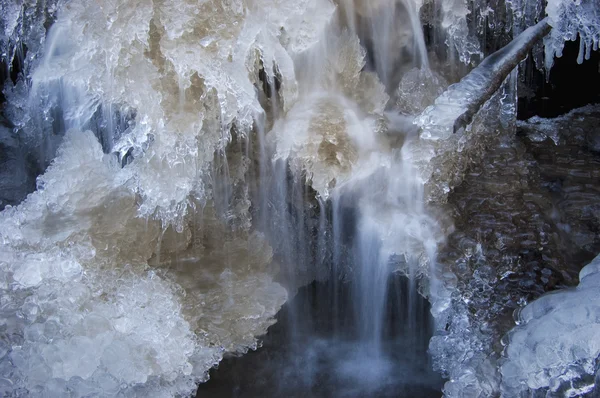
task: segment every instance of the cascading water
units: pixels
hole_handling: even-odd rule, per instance
[[[402,349],[407,359],[417,356],[410,348],[421,347],[427,323],[423,323],[417,288],[419,277],[435,264],[435,252],[442,235],[434,219],[428,216],[424,205],[423,184],[401,145],[396,147],[381,133],[381,117],[388,99],[384,85],[378,82],[378,76],[384,81],[389,71],[417,65],[426,71],[427,57],[420,28],[413,25],[400,30],[389,18],[419,19],[407,4],[381,3],[376,10],[364,2],[352,7],[345,3],[340,11],[341,21],[330,24],[323,40],[297,57],[299,98],[284,117],[274,120],[273,128],[266,136],[268,143],[258,142],[259,154],[257,169],[262,177],[253,202],[259,204],[256,214],[258,220],[268,220],[261,229],[274,247],[275,258],[283,268],[279,279],[291,292],[315,278],[329,281],[332,291],[323,299],[330,300],[331,328],[325,334],[305,325],[307,315],[302,309],[310,306],[297,296],[288,307],[289,341],[281,343],[304,348],[294,352],[283,363],[263,365],[276,368],[298,362],[311,363],[306,356],[313,350],[321,357],[328,358],[328,365],[314,372],[331,374],[335,381],[328,380],[332,387],[343,378],[347,389],[356,389],[351,395],[390,394],[402,384],[420,384],[421,380],[398,379],[390,385],[391,374],[402,366],[409,366],[390,351],[390,345],[403,339]],[[389,300],[388,284],[394,272],[409,276],[401,335],[386,335]],[[267,109],[277,108],[276,75],[264,84],[268,87]],[[371,55],[377,58],[373,65],[364,66],[368,56],[361,47],[360,42],[367,43]],[[361,28],[347,15],[358,10],[357,6],[368,7],[359,14]],[[310,383],[294,389],[293,394],[309,393],[316,386]],[[393,133],[407,141],[415,138],[400,130]],[[406,54],[407,58],[383,57],[383,54]],[[275,152],[276,164],[264,155]],[[334,393],[321,387],[321,394]],[[262,183],[268,174],[271,183]],[[275,383],[289,383],[286,378]],[[286,389],[284,395],[293,393]]]
[[[438,369],[449,378],[444,394],[460,396],[523,390],[513,348],[504,367],[496,362],[495,333],[508,330],[493,324],[478,325],[464,268],[476,261],[473,280],[493,280],[479,263],[484,256],[465,239],[465,254],[453,263],[437,263],[437,252],[453,228],[444,202],[490,145],[503,145],[515,125],[516,71],[474,117],[470,125],[452,134],[452,121],[484,87],[475,77],[442,94],[449,81],[457,80],[455,60],[473,64],[484,51],[477,41],[491,8],[484,2],[397,0],[207,0],[201,1],[1,0],[3,62],[21,70],[20,78],[6,79],[0,151],[5,151],[5,137],[18,132],[20,151],[35,159],[36,189],[17,206],[6,206],[0,217],[0,394],[10,396],[191,396],[224,356],[241,355],[256,348],[283,304],[288,302],[271,334],[283,333],[279,345],[292,347],[276,368],[281,388],[299,368],[303,380],[288,387],[301,396],[315,388],[327,395],[374,396],[439,394],[440,379],[430,374],[424,350],[431,333],[431,350]],[[578,33],[582,39],[581,61],[598,43],[596,0],[574,2],[551,0],[547,8],[552,34],[546,41],[547,57],[560,52],[563,41]],[[429,64],[421,23],[427,22],[443,40],[436,45],[449,53]],[[579,26],[563,21],[584,9],[590,11]],[[524,6],[515,0],[505,5],[517,15]],[[513,377],[501,387],[499,370]],[[515,335],[528,337],[531,331],[523,326]],[[527,374],[541,374],[536,367],[527,367]],[[315,307],[322,317],[310,318]]]
[[[359,36],[363,45],[370,49],[369,60],[370,67],[376,71],[382,83],[388,88],[393,90],[397,88],[400,77],[406,72],[406,68],[419,67],[427,69],[429,66],[428,57],[420,20],[418,13],[421,4],[411,1],[390,1],[386,0],[370,1],[343,0],[340,2],[347,26]]]

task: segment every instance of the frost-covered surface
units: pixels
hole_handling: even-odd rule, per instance
[[[508,85],[489,102],[468,130],[452,136],[444,123],[487,83],[481,79],[447,101],[450,108],[431,116],[443,122],[421,124],[434,140],[420,140],[408,133],[401,149],[387,134],[383,114],[389,100],[379,76],[364,69],[366,53],[351,25],[345,29],[332,22],[335,7],[329,0],[209,0],[201,2],[72,0],[43,13],[43,2],[3,2],[2,46],[13,52],[17,42],[28,43],[31,74],[4,90],[8,103],[5,113],[27,140],[43,142],[44,160],[56,158],[25,202],[0,213],[0,253],[0,394],[22,396],[188,396],[226,352],[241,353],[256,346],[256,336],[263,335],[288,293],[274,280],[273,249],[253,226],[249,176],[267,177],[253,168],[258,150],[260,159],[287,162],[296,181],[306,180],[319,198],[351,196],[361,214],[357,225],[368,240],[377,237],[381,267],[392,256],[399,257],[403,273],[426,280],[423,290],[431,299],[439,333],[453,319],[448,334],[431,341],[441,366],[454,380],[446,389],[449,396],[460,396],[465,391],[496,391],[497,378],[484,382],[477,378],[492,364],[475,351],[489,343],[475,332],[466,306],[456,302],[457,275],[435,263],[436,251],[451,225],[425,205],[445,203],[448,193],[462,181],[469,164],[481,158],[494,134],[485,134],[490,125],[511,129],[514,116],[514,97]],[[416,113],[431,102],[445,84],[441,78],[424,87],[417,82],[430,77],[430,71],[413,69],[400,84],[399,103],[404,113]],[[479,51],[467,29],[467,3],[460,0],[443,5],[444,23],[463,62]],[[45,42],[44,26],[57,18]],[[252,142],[263,132],[266,142]],[[415,13],[422,3],[409,3]],[[275,206],[287,207],[286,198]],[[267,209],[273,198],[264,198]]]
[[[437,278],[441,286],[436,297],[436,289],[431,289],[432,311],[440,328],[431,341],[430,348],[435,364],[449,379],[444,388],[445,395],[449,397],[478,396],[492,396],[499,392],[502,379],[498,369],[499,350],[496,346],[500,339],[499,331],[506,330],[506,323],[502,324],[506,309],[516,305],[519,294],[524,301],[522,289],[517,295],[510,289],[512,270],[504,274],[485,265],[493,261],[504,269],[511,261],[494,259],[492,253],[504,250],[506,243],[499,241],[484,249],[477,242],[464,240],[468,243],[458,245],[456,251],[464,251],[465,259],[448,268],[440,269]],[[450,191],[461,183],[466,167],[463,161],[472,162],[482,158],[481,150],[495,140],[492,135],[496,127],[491,118],[483,125],[478,126],[477,117],[465,133],[461,131],[453,134],[456,119],[468,110],[469,103],[488,88],[490,80],[486,80],[484,75],[473,74],[471,85],[462,82],[452,86],[429,108],[416,121],[423,129],[422,137],[440,141],[428,144],[422,142],[412,148],[417,155],[417,162],[425,176],[430,201],[443,200]],[[575,381],[561,384],[560,392],[580,393],[591,390],[589,379],[595,370],[589,367],[585,370],[571,366],[566,373]],[[480,117],[489,111],[500,114],[500,120],[509,123],[499,129],[512,129],[510,120],[515,117],[514,103],[510,96],[515,94],[508,93],[506,105],[498,108],[490,100],[480,111]],[[556,261],[547,252],[544,261],[553,261],[542,272],[541,280],[546,283],[553,278],[554,272],[566,272],[556,267]],[[551,122],[541,121],[539,135],[544,139],[544,134],[553,139],[558,139],[556,132],[557,125]],[[553,228],[545,226],[538,239],[545,251],[549,233]],[[592,245],[593,239],[589,239],[590,234],[578,234],[576,240],[586,247]],[[482,232],[472,238],[480,239],[486,233],[495,231],[496,227],[484,223],[481,227]],[[588,203],[589,193],[577,191],[577,206]],[[585,222],[591,209],[586,205],[581,218],[572,225]],[[490,183],[489,189],[502,186],[507,182],[499,181]],[[493,66],[487,72],[491,72],[498,59],[490,60],[487,66]],[[472,204],[466,203],[462,206],[476,206],[478,199],[473,197]],[[536,284],[525,282],[526,289],[534,289]],[[514,388],[505,396],[516,396]],[[527,239],[523,242],[525,246],[536,240]],[[499,321],[487,320],[495,314]],[[518,41],[508,46],[517,49]],[[575,231],[579,231],[579,226],[568,226]],[[566,122],[566,132],[573,124]],[[574,167],[560,164],[556,168]],[[558,384],[546,388],[560,389]],[[533,296],[541,294],[538,287]],[[525,275],[524,279],[531,279],[533,275]],[[593,21],[588,29],[595,29]],[[454,149],[454,156],[446,155]],[[468,267],[460,262],[472,263]],[[588,170],[582,177],[591,175]],[[532,364],[532,358],[528,358],[527,363]],[[507,199],[503,198],[501,203],[506,204]],[[588,378],[582,377],[587,370]],[[476,138],[472,134],[483,134]],[[516,361],[518,350],[514,350]],[[595,15],[598,6],[591,15]],[[528,389],[521,384],[521,389]],[[531,172],[525,168],[525,173]]]
[[[580,51],[577,61],[580,63],[589,58],[591,51],[596,51],[600,42],[600,2],[596,0],[551,0],[547,2],[536,0],[505,0],[506,14],[499,7],[503,3],[487,0],[468,2],[463,0],[439,1],[441,17],[441,28],[446,34],[446,45],[450,51],[456,51],[461,62],[475,64],[481,60],[486,50],[486,41],[496,40],[486,36],[486,31],[495,35],[510,33],[517,35],[527,28],[534,25],[545,16],[549,16],[549,23],[553,28],[552,33],[544,40],[545,60],[542,66],[542,46],[535,46],[534,55],[536,64],[540,69],[544,66],[548,74],[554,62],[554,57],[561,57],[565,41],[573,41],[580,37]]]
[[[181,317],[180,304],[170,283],[135,269],[151,247],[142,245],[144,237],[126,232],[122,227],[135,216],[132,192],[119,188],[121,181],[113,178],[117,164],[105,159],[97,141],[90,133],[71,133],[58,158],[39,182],[41,189],[32,194],[20,207],[7,209],[2,214],[2,298],[6,304],[3,309],[4,345],[2,362],[3,394],[38,394],[63,395],[70,386],[78,396],[83,394],[76,386],[109,395],[118,392],[122,383],[126,385],[146,382],[150,376],[191,374],[190,358],[196,346],[189,324]],[[104,217],[96,208],[105,205],[112,207],[113,220],[105,219],[119,235],[109,237],[129,241],[129,260],[116,260],[120,252],[95,246],[90,229]],[[156,235],[156,230],[150,229],[141,235]],[[173,341],[163,339],[170,334],[178,337]],[[110,229],[98,233],[110,235]],[[116,279],[110,273],[116,273],[121,276]],[[137,354],[142,360],[131,360]],[[162,326],[167,334],[162,336]]]
[[[600,323],[598,319],[599,304],[597,299],[600,286],[600,255],[582,269],[579,276],[580,282],[577,287],[548,294],[534,301],[519,311],[516,327],[508,335],[508,345],[505,350],[506,361],[502,365],[502,389],[505,396],[515,396],[523,391],[547,388],[552,392],[562,392],[566,397],[593,391],[597,360],[600,355]]]
[[[448,84],[444,77],[432,70],[424,68],[414,68],[403,75],[396,93],[396,104],[399,112],[408,115],[417,115],[423,111],[447,88]]]
[[[128,183],[129,173],[122,173],[114,157],[103,154],[99,144],[93,134],[72,131],[68,134],[56,160],[39,181],[39,188],[19,207],[7,209],[1,215],[3,228],[0,255],[3,307],[3,355],[2,360],[3,393],[62,396],[69,391],[77,397],[92,393],[108,397],[127,390],[139,395],[148,387],[154,396],[188,395],[226,351],[239,352],[255,344],[255,336],[263,333],[287,294],[263,268],[270,262],[270,248],[258,238],[241,233],[225,239],[216,221],[211,227],[213,239],[220,239],[219,244],[210,244],[211,240],[199,238],[197,243],[163,234],[158,223],[138,217],[134,191]],[[186,246],[192,257],[177,268],[152,260],[153,268],[147,262],[159,248],[163,258],[176,249],[184,256]],[[231,264],[215,260],[229,253]],[[208,217],[203,219],[207,226],[211,225]],[[204,278],[194,277],[198,271]]]
[[[174,222],[185,213],[185,198],[192,190],[203,196],[199,174],[212,159],[215,149],[224,147],[229,139],[229,131],[233,123],[242,134],[248,134],[253,125],[255,116],[263,112],[255,93],[254,84],[258,78],[258,62],[268,65],[276,65],[281,76],[283,95],[286,104],[294,101],[296,87],[291,55],[306,48],[321,32],[327,15],[331,15],[333,8],[327,1],[305,1],[289,7],[235,1],[230,4],[214,1],[191,5],[184,3],[154,3],[147,1],[129,2],[125,5],[80,1],[66,4],[52,30],[42,65],[34,71],[30,98],[38,102],[29,116],[45,129],[53,118],[52,108],[62,106],[64,128],[85,128],[99,108],[110,109],[118,105],[134,108],[137,122],[112,143],[112,150],[125,154],[131,147],[134,158],[147,151],[143,159],[131,165],[136,171],[137,190],[143,199],[139,211],[146,217],[156,214],[166,221]],[[314,13],[319,6],[323,20],[302,20],[304,12]],[[35,114],[41,110],[42,118]],[[265,15],[263,9],[272,11]]]
[[[582,63],[584,59],[589,59],[592,50],[597,51],[600,44],[600,0],[550,0],[547,5],[546,12],[549,18],[549,23],[553,28],[549,36],[544,40],[545,50],[545,66],[548,74],[554,62],[554,57],[561,57],[565,41],[575,41],[579,35],[580,41],[580,49],[577,62]]]

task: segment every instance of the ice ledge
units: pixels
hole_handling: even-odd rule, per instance
[[[508,335],[508,344],[504,352],[505,360],[501,367],[503,396],[518,396],[522,392],[529,390],[547,389],[551,392],[561,392],[568,396],[574,396],[591,391],[595,388],[596,361],[600,354],[600,301],[597,296],[600,286],[600,254],[580,271],[580,284],[576,287],[549,293],[530,303],[517,314],[517,325]]]

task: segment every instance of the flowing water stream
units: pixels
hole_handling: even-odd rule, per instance
[[[452,204],[478,195],[459,190],[455,199],[447,199],[495,145],[512,154],[516,124],[517,70],[512,73],[466,128],[452,134],[446,124],[468,99],[440,97],[444,90],[488,50],[484,38],[490,29],[504,45],[525,26],[499,23],[488,2],[399,0],[24,0],[1,0],[3,59],[7,66],[0,131],[1,153],[17,148],[5,164],[12,176],[0,173],[1,188],[22,177],[23,182],[0,216],[0,396],[147,397],[192,396],[200,384],[198,396],[333,396],[348,397],[439,396],[445,376],[447,396],[491,396],[501,390],[498,342],[508,326],[487,320],[490,313],[506,320],[506,308],[486,295],[491,286],[471,291],[469,283],[496,283],[480,246],[454,230]],[[562,40],[574,33],[560,19],[578,7],[594,7],[593,0],[573,4],[550,0],[547,12],[553,28],[546,54],[562,52]],[[534,22],[544,7],[506,1],[504,9]],[[583,56],[598,46],[594,31],[579,28]],[[480,294],[491,300],[485,315],[473,309]],[[532,246],[546,246],[545,234]],[[502,369],[519,374],[510,363]]]
[[[292,292],[307,281],[298,278],[298,269],[315,269],[331,290],[317,289],[328,311],[315,316],[331,318],[329,328],[318,331],[310,320],[315,314],[306,311],[309,293],[298,293],[288,305],[278,327],[287,331],[285,339],[280,338],[270,346],[285,345],[292,348],[285,358],[253,365],[250,359],[240,360],[248,366],[261,368],[263,373],[277,372],[281,366],[289,372],[316,375],[311,377],[275,377],[270,389],[253,390],[254,383],[232,384],[232,379],[224,379],[224,397],[238,389],[239,396],[300,396],[306,394],[318,396],[398,396],[405,385],[423,386],[422,380],[429,378],[434,392],[437,379],[427,374],[426,343],[431,320],[424,314],[417,276],[423,267],[435,267],[436,249],[440,232],[435,220],[428,215],[424,207],[423,185],[417,171],[402,151],[402,146],[394,147],[377,132],[376,120],[361,107],[362,94],[347,92],[346,82],[361,73],[364,79],[371,79],[380,98],[379,112],[384,109],[386,93],[398,85],[391,73],[416,67],[427,72],[428,61],[418,16],[412,4],[389,2],[370,3],[360,2],[353,8],[351,3],[342,3],[340,22],[332,24],[320,42],[297,59],[298,70],[299,102],[285,116],[278,118],[278,104],[275,78],[266,82],[274,125],[269,137],[260,134],[257,141],[259,185],[254,203],[260,203],[256,215],[270,243],[280,241],[275,248],[275,259],[281,262],[283,284]],[[371,60],[362,69],[342,70],[332,76],[329,69],[346,68],[345,59],[359,55]],[[390,308],[401,313],[402,334],[390,333]],[[393,291],[387,290],[395,272],[410,276],[404,286],[392,283]],[[297,157],[291,164],[281,160],[273,166],[267,154],[274,153],[283,160]],[[394,132],[406,141],[416,139],[400,129]],[[402,303],[390,304],[393,294],[404,294]],[[424,375],[410,374],[411,362]],[[363,55],[357,39],[368,49]],[[290,177],[288,167],[298,174]],[[274,142],[262,142],[274,135]],[[306,225],[312,218],[314,225]]]

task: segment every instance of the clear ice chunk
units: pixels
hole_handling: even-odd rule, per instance
[[[546,12],[549,18],[549,23],[553,28],[549,36],[544,39],[545,53],[545,65],[547,73],[549,73],[554,63],[554,57],[561,57],[565,41],[575,41],[579,36],[580,42],[580,48],[577,62],[581,64],[585,59],[589,59],[592,51],[597,51],[600,43],[600,0],[549,0],[546,7]]]

